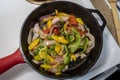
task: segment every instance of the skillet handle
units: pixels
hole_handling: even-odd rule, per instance
[[[92,15],[92,13],[96,13],[101,19],[102,20],[102,24],[100,26],[101,31],[103,32],[106,25],[106,21],[102,14],[97,10],[92,9],[88,9],[88,10]]]
[[[6,71],[15,65],[20,63],[24,63],[25,62],[21,54],[19,49],[17,49],[14,53],[10,55],[0,59],[0,74],[4,73]]]

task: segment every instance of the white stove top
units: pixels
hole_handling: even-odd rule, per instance
[[[16,50],[19,46],[19,40],[20,30],[23,23],[25,19],[31,11],[35,9],[39,5],[34,5],[29,3],[25,0],[0,0],[1,1],[0,4],[0,58],[4,57],[10,54]],[[106,27],[103,33],[103,49],[100,57],[97,62],[94,66],[87,74],[82,77],[77,78],[77,80],[87,80],[102,72],[103,72],[112,67],[120,63],[120,49],[111,35],[107,28],[108,27]],[[25,64],[20,64],[18,65],[17,65],[8,71],[1,75],[0,76],[0,80],[47,80],[49,79],[40,75],[32,69],[29,65]],[[72,1],[77,3],[87,8],[94,9],[93,5],[91,4],[90,0],[66,0],[68,1]],[[99,19],[98,21],[100,22]]]

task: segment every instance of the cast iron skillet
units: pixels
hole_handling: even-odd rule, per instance
[[[89,9],[87,9],[75,3],[70,2],[66,1],[56,1],[54,2],[46,3],[40,6],[36,9],[28,16],[23,25],[21,30],[20,41],[20,48],[19,48],[11,55],[1,59],[0,62],[1,66],[0,67],[0,73],[2,73],[4,72],[13,66],[19,63],[22,63],[27,62],[34,70],[43,75],[47,77],[59,79],[63,79],[70,78],[78,77],[82,76],[88,72],[96,62],[98,59],[101,53],[103,42],[102,34],[105,26],[106,24],[106,22],[104,18],[101,13],[97,10]],[[57,76],[54,74],[50,72],[46,71],[41,68],[40,68],[37,66],[31,61],[32,57],[29,55],[28,48],[27,40],[29,31],[33,26],[39,19],[41,16],[49,14],[54,12],[55,10],[56,9],[61,12],[65,12],[66,13],[75,15],[77,17],[81,17],[83,20],[85,24],[90,30],[90,31],[93,35],[95,38],[95,46],[91,51],[86,59],[77,61],[73,64],[70,65],[76,69],[72,69],[65,72],[61,75]],[[103,23],[100,26],[99,24],[95,17],[94,17],[92,13],[94,13],[98,15],[101,19]],[[22,52],[22,56],[21,54]]]

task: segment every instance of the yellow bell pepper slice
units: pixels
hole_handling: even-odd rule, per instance
[[[76,56],[73,54],[71,54],[71,59],[75,61],[76,61]]]
[[[67,23],[65,23],[64,26],[64,31],[66,34]]]
[[[47,57],[50,61],[50,63],[54,63],[54,61],[55,59],[51,56],[47,54],[46,59]]]
[[[60,13],[59,11],[58,16],[70,16],[68,14],[61,12]]]
[[[57,63],[53,65],[52,64],[52,68],[55,68],[59,66],[60,64],[61,63]]]
[[[40,67],[45,68],[43,69],[47,70],[51,68],[51,65],[47,64],[41,64]]]
[[[41,59],[44,59],[50,62],[50,63],[54,63],[54,58],[47,54],[43,52],[39,54]]]
[[[39,55],[35,55],[37,56],[34,56],[34,60],[39,61],[41,60],[41,57]]]
[[[46,60],[51,62],[49,63],[53,63],[54,62],[54,58],[46,53],[46,49],[47,47],[46,46],[39,51],[39,55],[41,59],[45,59]]]
[[[78,18],[76,19],[79,24],[84,25],[84,23],[82,19],[80,18]]]
[[[51,16],[42,20],[43,23],[47,22],[52,19],[53,19],[53,16]]]
[[[56,10],[55,8],[55,14],[60,17],[63,16],[70,16],[67,14],[62,12],[58,12],[57,8]]]
[[[58,15],[58,11],[59,10],[55,9],[55,14]]]
[[[46,53],[44,52],[40,52],[39,55],[41,59],[44,59],[46,55]]]
[[[46,30],[47,29],[46,26],[43,26],[43,30]]]
[[[28,50],[33,50],[35,46],[37,46],[40,40],[39,38],[37,39],[36,39],[28,46]]]
[[[55,46],[55,50],[58,54],[59,53],[61,49],[61,45],[60,44],[56,44]]]
[[[47,28],[50,29],[52,25],[52,23],[51,18],[47,23]]]
[[[59,75],[63,73],[60,72],[56,72],[55,75]]]
[[[56,41],[61,43],[68,44],[69,43],[64,37],[52,35],[51,37]]]

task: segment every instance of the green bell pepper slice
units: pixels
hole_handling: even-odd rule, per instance
[[[81,47],[83,54],[87,49],[87,47],[89,43],[89,41],[87,37],[86,36],[83,40],[83,45],[80,45],[80,49]]]
[[[57,56],[57,54],[54,50],[48,49],[47,50],[47,54],[51,55],[53,57]]]
[[[64,64],[69,64],[69,63],[71,60],[71,58],[69,54],[68,53],[68,49],[66,45],[64,45],[65,52],[66,52],[63,56],[64,60]]]
[[[73,32],[71,35],[70,33],[68,37],[69,41],[70,42],[71,42],[75,40],[75,37]]]
[[[75,41],[68,45],[69,48],[71,53],[73,53],[79,48],[81,40],[81,35],[80,34],[76,29],[72,28],[72,32],[74,33],[75,37]]]
[[[40,43],[39,46],[34,50],[33,51],[34,56],[38,55],[40,50],[45,46],[42,46]]]

